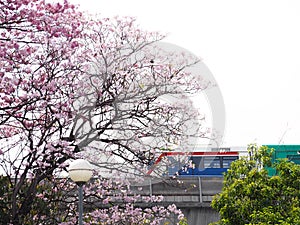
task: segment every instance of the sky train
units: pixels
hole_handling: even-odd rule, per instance
[[[247,147],[232,147],[230,148],[213,148],[208,150],[202,151],[195,151],[189,152],[179,151],[163,152],[154,160],[147,173],[149,175],[170,176],[223,176],[230,166],[232,162],[242,156],[247,156]],[[275,150],[272,156],[272,161],[275,161],[279,158],[286,158],[300,165],[300,145],[265,145]],[[274,175],[274,168],[267,168],[270,175]]]

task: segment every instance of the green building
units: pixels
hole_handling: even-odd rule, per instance
[[[269,148],[273,149],[274,151],[272,155],[272,163],[276,162],[279,159],[287,159],[297,164],[300,164],[300,145],[264,145],[267,146]],[[265,169],[267,169],[270,176],[272,176],[276,174],[276,172],[275,168],[272,168],[268,167]]]

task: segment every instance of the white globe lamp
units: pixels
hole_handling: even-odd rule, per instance
[[[79,217],[79,225],[82,225],[83,223],[83,185],[87,182],[89,181],[92,176],[93,173],[91,164],[87,161],[83,159],[77,159],[70,163],[68,171],[69,171],[69,177],[78,185],[79,189],[79,201],[78,205]]]

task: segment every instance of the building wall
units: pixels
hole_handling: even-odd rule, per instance
[[[183,208],[181,209],[186,217],[189,225],[207,225],[210,223],[215,222],[219,220],[219,216],[218,212],[217,212],[210,207],[202,207],[200,208]]]

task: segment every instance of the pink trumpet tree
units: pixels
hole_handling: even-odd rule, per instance
[[[132,18],[100,18],[81,13],[78,9],[66,1],[62,3],[47,3],[42,0],[0,0],[0,142],[1,184],[0,210],[2,223],[21,224],[42,224],[65,223],[73,224],[76,219],[76,201],[69,201],[66,190],[72,190],[70,182],[56,177],[68,166],[69,160],[80,156],[89,159],[95,166],[107,168],[116,174],[131,171],[133,177],[143,174],[156,151],[164,148],[169,144],[179,143],[186,140],[189,136],[200,137],[206,134],[201,128],[201,124],[196,124],[190,132],[186,132],[199,116],[192,108],[184,94],[198,92],[207,87],[206,83],[185,69],[199,62],[196,58],[179,53],[167,53],[158,45],[154,45],[164,37],[156,32],[147,32],[140,29]],[[165,207],[158,206],[141,209],[134,204],[141,196],[130,195],[126,184],[102,178],[86,187],[86,195],[112,207],[100,208],[91,207],[85,218],[87,224],[156,224],[173,213],[182,218],[182,213],[173,206]],[[177,100],[171,103],[163,100],[166,95]],[[115,204],[117,196],[124,203],[120,205]],[[102,191],[96,192],[95,184],[100,185]],[[124,194],[116,193],[117,189],[127,190]],[[106,163],[111,158],[120,164]],[[156,198],[147,201],[157,202]],[[68,211],[61,210],[67,206]]]

